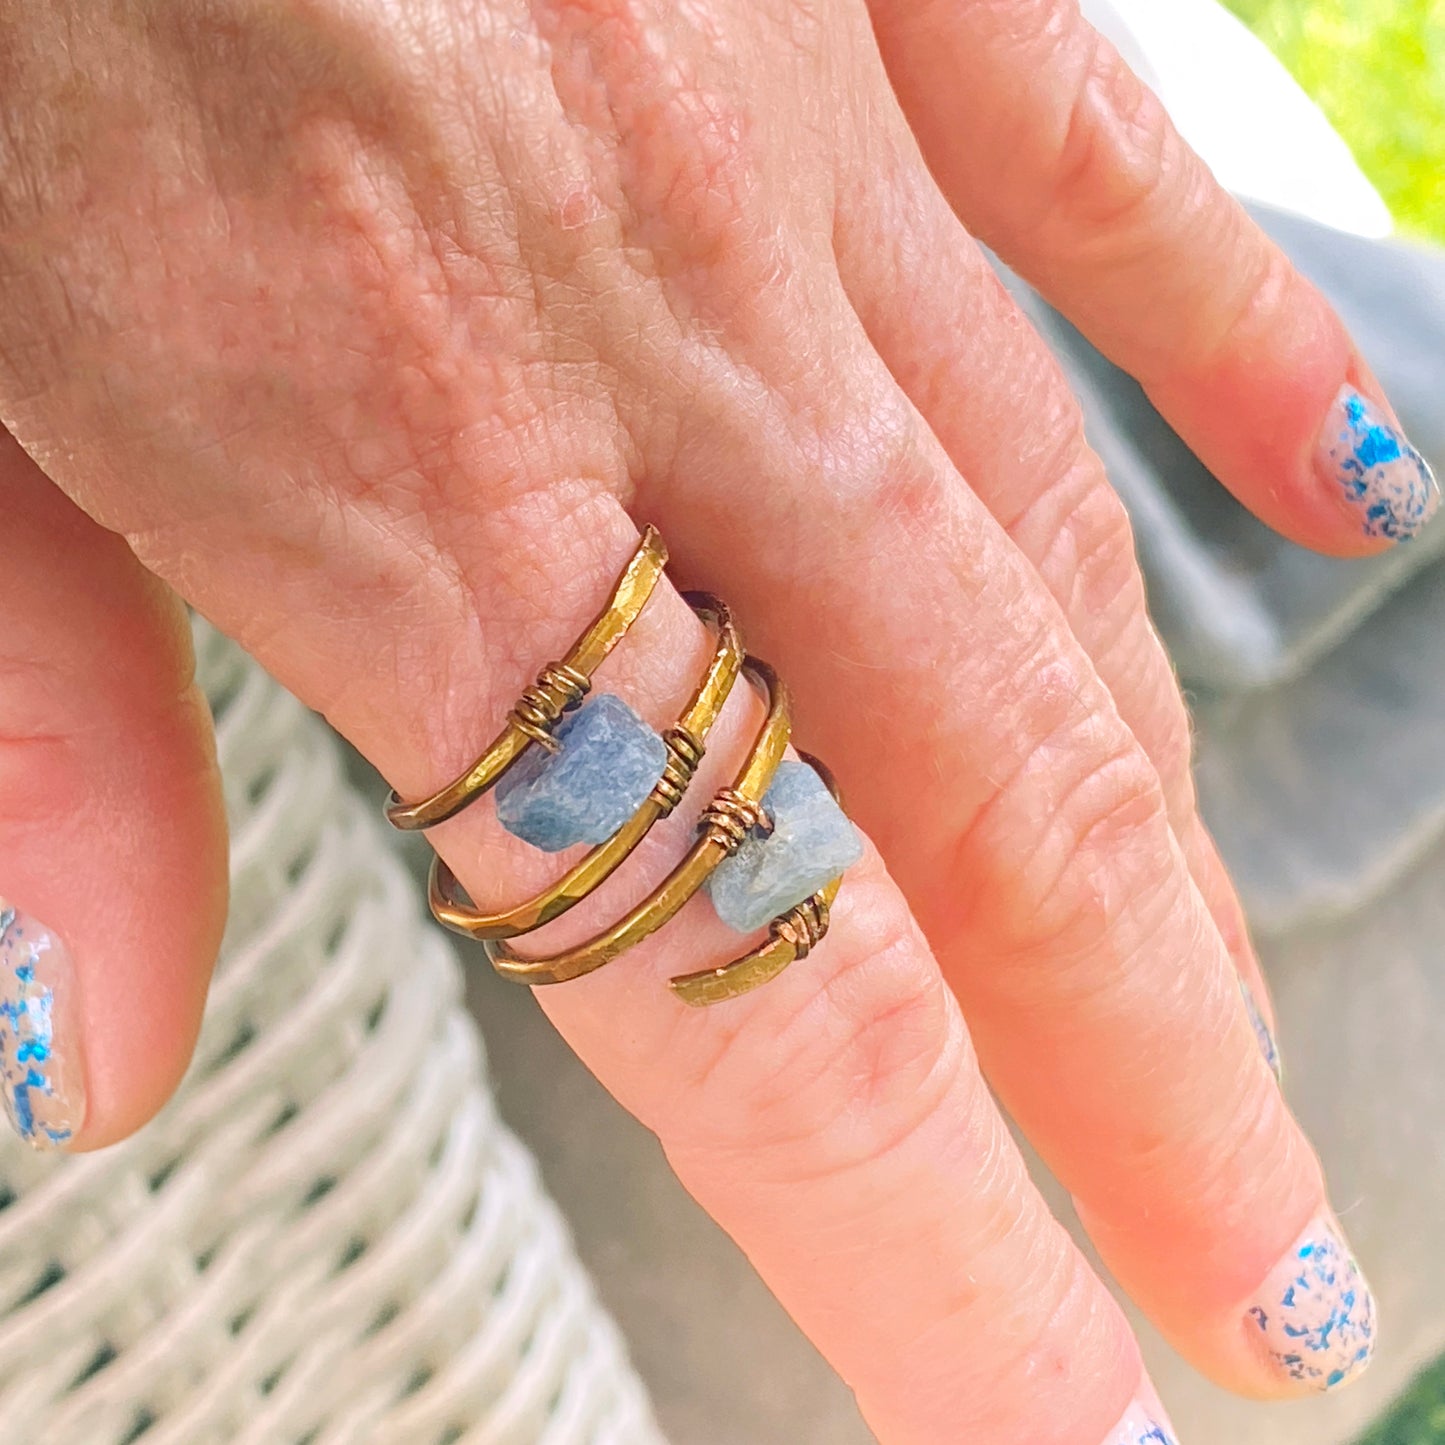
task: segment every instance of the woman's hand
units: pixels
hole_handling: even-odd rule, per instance
[[[704,901],[620,963],[538,997],[598,1078],[659,1135],[678,1170],[847,1379],[887,1445],[959,1439],[1075,1445],[1167,1439],[1124,1317],[1033,1189],[982,1073],[1068,1188],[1110,1268],[1183,1351],[1228,1386],[1271,1397],[1348,1379],[1369,1352],[1372,1310],[1331,1222],[1320,1173],[1261,1052],[1263,992],[1235,899],[1195,812],[1184,707],[1147,617],[1128,530],[1057,367],[995,280],[955,209],[1139,374],[1184,434],[1261,516],[1315,546],[1361,552],[1419,525],[1434,498],[1336,317],[1214,185],[1117,60],[1063,2],[892,3],[816,5],[806,0],[277,0],[178,5],[0,2],[0,411],[18,441],[2,454],[7,564],[0,572],[0,890],[53,947],[60,1093],[39,1102],[91,1148],[131,1131],[162,1103],[186,1064],[224,911],[224,825],[175,588],[322,712],[408,797],[425,795],[467,765],[540,664],[559,654],[599,605],[645,520],[663,528],[681,580],[719,592],[796,693],[799,741],[829,759],[875,848],[847,879],[826,944],[767,988],[718,1010],[686,1010],[664,980],[736,952]],[[711,650],[694,614],[664,587],[609,667],[608,682],[659,727],[670,721]],[[549,870],[474,809],[432,837],[478,902],[515,901]],[[740,689],[715,735],[700,793],[731,771],[760,707]],[[1344,387],[1363,391],[1375,451],[1335,472]],[[692,814],[656,829],[635,868],[654,879],[676,859]],[[554,927],[587,932],[618,913],[614,896]]]

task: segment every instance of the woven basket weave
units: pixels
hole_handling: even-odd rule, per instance
[[[36,1155],[8,1136],[0,1145],[0,1413],[7,1441],[62,1445],[190,1445],[236,1440],[264,1445],[662,1445],[645,1395],[524,1149],[500,1123],[484,1083],[480,1039],[459,1004],[458,965],[443,935],[421,917],[414,887],[368,801],[346,786],[335,739],[232,644],[198,623],[199,673],[214,708],[232,837],[232,912],[195,1062],[177,1099],[137,1138],[95,1156],[59,1160]]]

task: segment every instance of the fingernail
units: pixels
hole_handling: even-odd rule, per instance
[[[1322,1214],[1276,1265],[1248,1316],[1277,1375],[1313,1390],[1330,1391],[1349,1382],[1364,1370],[1373,1351],[1375,1339],[1375,1308],[1373,1297],[1334,1219]]]
[[[1317,453],[1317,467],[1327,484],[1339,490],[1358,511],[1364,533],[1369,537],[1400,541],[1414,537],[1436,511],[1441,492],[1429,464],[1384,412],[1356,389],[1347,385],[1340,391],[1328,415]]]
[[[1118,1426],[1106,1437],[1105,1445],[1178,1445],[1178,1439],[1161,1406],[1152,1391],[1133,1402]]]
[[[15,1131],[32,1146],[43,1149],[62,1147],[80,1127],[84,1111],[84,1093],[78,1035],[73,1019],[73,972],[69,953],[53,932],[0,897],[0,1097]]]
[[[1261,1052],[1278,1081],[1283,1082],[1283,1070],[1274,1034],[1265,1018],[1253,991],[1247,982],[1240,979],[1240,989]]]

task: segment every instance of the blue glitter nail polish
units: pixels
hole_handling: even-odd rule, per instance
[[[49,929],[0,898],[0,1100],[15,1131],[29,1143],[41,1149],[63,1147],[79,1127],[84,1111],[83,1086],[78,1044],[69,1008],[73,976],[68,952]]]
[[[1275,1037],[1266,1020],[1255,996],[1248,983],[1241,979],[1240,987],[1247,1012],[1261,1052],[1277,1080],[1282,1081],[1283,1075],[1282,1066]]]
[[[1346,1383],[1366,1367],[1375,1344],[1375,1307],[1372,1294],[1333,1221],[1322,1217],[1295,1243],[1272,1272],[1258,1300],[1247,1313],[1273,1367],[1285,1377],[1313,1390],[1328,1391]]]
[[[1341,389],[1329,412],[1318,449],[1317,466],[1322,476],[1341,492],[1358,514],[1366,536],[1399,542],[1416,536],[1438,507],[1441,491],[1425,458],[1384,415],[1379,408],[1351,386]]]
[[[1105,1445],[1178,1445],[1178,1439],[1157,1403],[1151,1402],[1135,1401],[1116,1428],[1107,1436]]]

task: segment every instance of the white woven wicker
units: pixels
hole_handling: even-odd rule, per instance
[[[99,1155],[54,1161],[8,1138],[0,1146],[0,1427],[14,1445],[201,1445],[222,1440],[271,1445],[661,1445],[646,1397],[524,1149],[500,1123],[483,1080],[480,1038],[459,1005],[458,967],[446,939],[421,915],[414,885],[388,843],[373,800],[362,800],[344,783],[338,746],[327,730],[229,642],[198,624],[199,670],[214,709],[232,834],[232,913],[195,1063],[177,1099],[137,1138]]]

